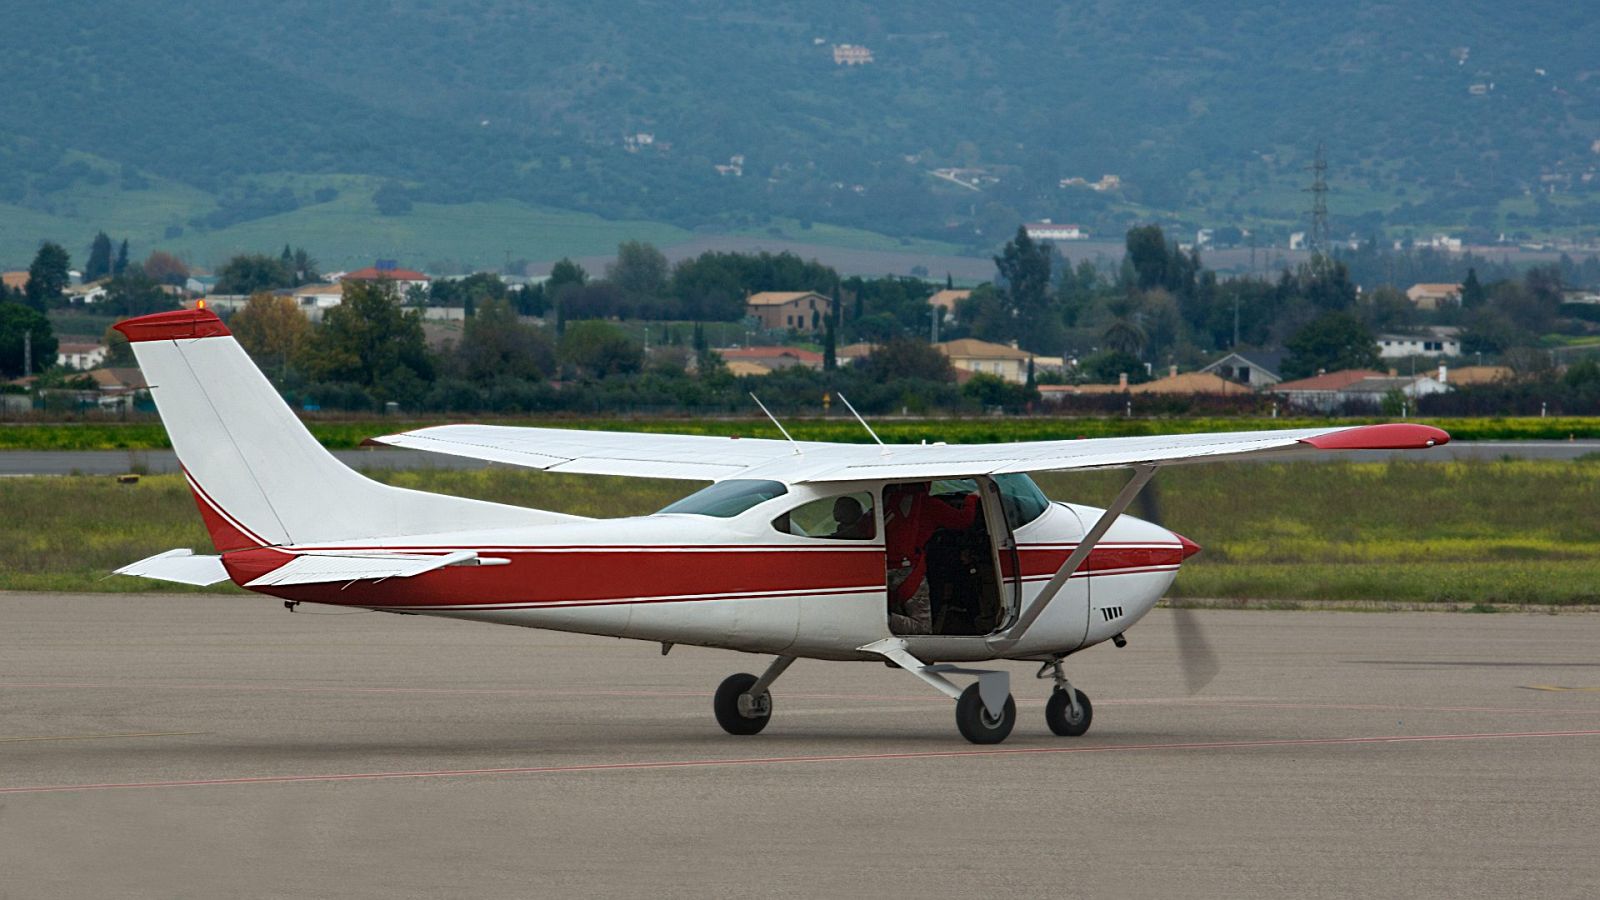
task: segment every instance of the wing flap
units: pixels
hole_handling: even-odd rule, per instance
[[[228,580],[229,576],[222,563],[220,556],[198,556],[189,549],[173,549],[135,562],[115,570],[114,574],[125,575],[199,586],[205,586]]]

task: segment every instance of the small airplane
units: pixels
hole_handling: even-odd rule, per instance
[[[762,674],[732,674],[714,692],[714,718],[731,735],[757,734],[772,718],[772,685],[795,660],[882,661],[956,700],[957,729],[972,743],[998,743],[1011,733],[1017,716],[1007,672],[977,667],[988,660],[1036,661],[1053,686],[1044,718],[1055,735],[1082,736],[1092,721],[1092,704],[1064,675],[1063,659],[1104,641],[1125,645],[1124,633],[1154,606],[1198,545],[1176,533],[1124,513],[1160,467],[1190,463],[1279,458],[1330,450],[1431,448],[1450,440],[1440,428],[1406,423],[1269,431],[963,445],[844,444],[790,440],[764,439],[603,432],[464,424],[432,427],[374,438],[373,442],[543,470],[712,482],[652,515],[597,519],[380,485],[343,465],[318,444],[212,311],[203,308],[140,316],[114,326],[131,341],[217,554],[171,550],[121,568],[117,573],[191,584],[233,583],[286,601],[445,617],[658,642],[721,648],[773,657]],[[1133,475],[1105,509],[1047,499],[1027,472],[1127,468]]]

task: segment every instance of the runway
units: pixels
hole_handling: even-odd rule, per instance
[[[0,476],[55,475],[112,475],[133,472],[154,474],[179,472],[180,466],[172,450],[38,451],[0,450]],[[1420,453],[1415,451],[1343,451],[1306,454],[1299,459],[1306,461],[1370,462],[1397,459],[1424,462],[1431,461],[1519,459],[1572,460],[1600,453],[1600,441],[1529,441],[1458,441]],[[334,451],[334,455],[348,466],[360,469],[407,469],[422,468],[477,469],[491,464],[479,460],[432,453],[373,448]]]
[[[284,608],[268,599],[193,595],[6,595],[0,605],[0,897],[341,896],[925,896],[1000,895],[1250,897],[1386,895],[1587,897],[1600,893],[1600,764],[1600,615],[1197,611],[1223,671],[1191,698],[1176,667],[1174,620],[1162,609],[1130,631],[1128,648],[1098,647],[1068,661],[1068,675],[1095,701],[1094,729],[1083,739],[1054,738],[1043,725],[1045,686],[1026,665],[1012,667],[1020,721],[1006,744],[976,748],[956,735],[952,704],[905,673],[878,665],[799,662],[774,686],[775,720],[761,736],[733,738],[711,720],[710,692],[726,674],[759,668],[760,658],[680,647],[663,659],[658,646],[413,617]]]

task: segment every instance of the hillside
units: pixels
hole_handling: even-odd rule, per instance
[[[91,232],[125,211],[137,244],[209,247],[257,239],[237,226],[301,212],[323,228],[369,228],[420,217],[424,256],[450,256],[430,243],[451,229],[427,218],[440,205],[513,203],[557,220],[572,210],[671,229],[763,230],[774,216],[986,248],[1027,218],[1080,221],[1103,235],[1152,217],[1187,225],[1262,227],[1270,236],[1301,226],[1308,162],[1319,139],[1327,143],[1335,233],[1434,228],[1573,234],[1600,221],[1600,154],[1600,65],[1591,60],[1600,25],[1580,4],[1460,2],[1446,15],[1416,0],[1307,7],[1299,4],[1068,3],[1043,12],[1028,4],[710,0],[572,4],[502,0],[356,0],[338,3],[151,0],[134,6],[65,0],[14,9],[0,37],[8,88],[0,96],[0,252],[9,257],[55,228]],[[872,63],[836,65],[837,44],[869,47]],[[1108,191],[1061,182],[1118,175]],[[535,237],[518,256],[543,257]]]

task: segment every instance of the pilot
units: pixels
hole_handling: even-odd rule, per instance
[[[936,531],[943,528],[961,531],[971,527],[974,521],[978,502],[976,494],[967,494],[959,508],[931,498],[929,482],[887,486],[885,490],[885,537],[888,562],[889,610],[890,630],[896,634],[932,634],[932,616],[930,592],[926,577],[926,546]]]
[[[832,513],[837,526],[829,537],[837,539],[860,540],[870,539],[874,536],[872,516],[867,515],[860,501],[853,496],[845,495],[837,498],[834,503]]]

